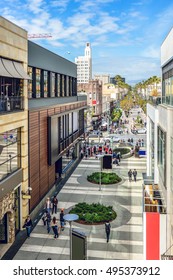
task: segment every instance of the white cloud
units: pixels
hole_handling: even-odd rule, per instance
[[[61,12],[65,11],[66,7],[67,7],[69,2],[71,1],[69,0],[54,0],[56,1],[51,1],[50,4],[50,6],[54,7],[59,8],[59,9]]]
[[[110,74],[112,76],[119,74],[126,78],[127,82],[133,80],[140,80],[149,78],[151,76],[156,75],[160,76],[160,61],[157,59],[150,59],[138,57],[132,57],[128,56],[124,57],[116,56],[107,57],[102,56],[101,63],[99,58],[94,61],[93,66],[93,72],[96,73],[100,73],[101,69],[102,70],[106,73]],[[103,68],[101,65],[104,65],[104,69]]]
[[[141,54],[142,56],[147,57],[155,58],[160,59],[160,46],[158,46],[150,45],[149,47],[145,48],[146,49],[142,51]]]
[[[40,14],[38,13],[42,12],[42,7],[44,3],[44,1],[42,0],[29,0],[27,5],[29,10],[35,14]]]

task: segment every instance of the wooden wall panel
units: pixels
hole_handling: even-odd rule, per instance
[[[48,192],[49,188],[49,182],[48,175],[49,177],[48,170],[48,166],[47,161],[48,163],[48,157],[47,153],[48,151],[47,147],[48,143],[47,138],[47,110],[45,110],[40,112],[40,198],[41,198]]]
[[[34,209],[36,205],[38,205],[40,201],[52,187],[55,182],[55,165],[51,166],[48,165],[48,142],[47,117],[56,114],[64,112],[68,112],[70,110],[74,110],[86,104],[86,102],[78,102],[76,103],[69,104],[67,105],[57,106],[54,108],[46,109],[31,112],[30,110],[29,115],[29,173],[30,187],[32,188],[30,206],[30,211]]]
[[[56,107],[55,110],[55,114],[61,113],[60,112],[60,107]]]
[[[39,200],[39,167],[40,163],[39,158],[39,152],[38,154],[39,148],[39,133],[38,129],[39,125],[39,113],[37,112],[32,112],[34,113],[29,112],[29,178],[30,186],[32,189],[30,205],[31,209],[35,207],[37,204]]]
[[[55,111],[54,108],[50,108],[52,109],[48,109],[48,114],[49,116],[53,115]]]

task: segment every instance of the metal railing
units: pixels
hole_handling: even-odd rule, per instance
[[[0,114],[5,113],[16,111],[23,110],[24,108],[24,98],[21,96],[9,96],[8,98],[2,97],[4,98],[0,98]]]
[[[165,253],[161,255],[161,260],[173,260],[173,255],[171,253],[171,248],[173,247],[173,243],[166,251]]]

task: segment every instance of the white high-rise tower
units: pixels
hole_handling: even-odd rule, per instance
[[[84,56],[80,56],[76,58],[75,57],[75,62],[77,65],[77,82],[80,83],[88,83],[91,79],[92,81],[92,55],[90,43],[86,43],[85,51],[85,55]]]

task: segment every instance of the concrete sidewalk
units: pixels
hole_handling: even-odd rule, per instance
[[[58,195],[58,213],[55,215],[59,218],[60,209],[64,207],[66,214],[73,205],[79,202],[85,202],[90,203],[95,202],[99,202],[105,205],[112,205],[117,214],[117,218],[111,223],[111,232],[109,244],[106,241],[104,225],[95,225],[89,226],[73,223],[73,228],[79,229],[87,235],[87,259],[95,259],[99,260],[114,259],[122,259],[126,260],[143,259],[143,244],[142,221],[142,172],[146,171],[146,158],[136,158],[132,157],[121,161],[120,166],[114,168],[117,174],[123,178],[122,182],[116,185],[101,186],[103,190],[99,191],[99,186],[88,182],[87,175],[100,170],[100,163],[98,159],[92,158],[82,160],[65,184]],[[46,227],[44,227],[40,215],[39,220],[32,232],[30,238],[25,240],[23,244],[19,249],[13,259],[18,260],[45,260],[48,258],[55,260],[60,259],[64,260],[70,258],[69,239],[69,225],[66,224],[65,229],[56,240],[53,237],[53,232],[47,233]],[[138,172],[137,182],[129,182],[127,173],[130,168],[132,169],[136,168]]]

